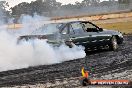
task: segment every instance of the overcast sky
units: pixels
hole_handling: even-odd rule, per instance
[[[10,7],[12,7],[22,2],[29,2],[30,3],[32,1],[37,1],[35,0],[5,0],[6,1],[9,3]],[[62,3],[63,4],[67,4],[72,3],[73,5],[76,1],[80,2],[84,0],[55,0]],[[1,0],[0,1],[5,1],[3,0]],[[104,0],[102,0],[100,0],[102,1]],[[105,0],[106,1],[108,0]]]

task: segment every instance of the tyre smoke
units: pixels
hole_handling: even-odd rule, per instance
[[[64,62],[65,61],[73,60],[75,59],[82,58],[86,56],[84,49],[84,47],[80,46],[75,46],[72,48],[70,48],[64,44],[63,44],[59,47],[53,47],[53,46],[48,44],[46,38],[45,40],[41,40],[37,39],[33,40],[26,42],[28,41],[24,41],[20,44],[17,44],[17,40],[18,36],[25,34],[29,34],[38,27],[41,26],[42,24],[40,20],[40,19],[44,19],[43,17],[39,16],[35,15],[37,16],[32,17],[28,16],[22,17],[21,20],[20,20],[24,27],[19,30],[14,30],[7,29],[7,25],[5,23],[4,27],[3,25],[0,25],[0,71],[14,70],[15,69],[26,68],[30,66],[47,65]],[[40,25],[39,24],[35,25],[34,21],[36,22],[40,22]],[[30,23],[29,21],[30,18]],[[13,30],[13,32],[11,31]]]

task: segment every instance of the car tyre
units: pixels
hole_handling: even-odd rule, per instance
[[[118,49],[118,46],[117,39],[114,35],[111,39],[110,50],[113,50],[114,51]]]
[[[66,41],[65,44],[70,48],[72,48],[76,45],[72,42]]]

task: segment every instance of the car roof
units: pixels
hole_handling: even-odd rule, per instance
[[[70,23],[83,22],[90,22],[88,21],[65,21],[57,20],[59,21],[54,20],[56,21],[52,20],[54,21],[45,21],[44,24],[50,24],[63,23]]]

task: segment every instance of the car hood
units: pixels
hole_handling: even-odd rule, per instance
[[[123,36],[121,32],[114,30],[103,29],[103,32],[109,34],[114,35],[118,35],[119,37],[123,38]]]
[[[113,30],[104,29],[102,30],[106,33],[109,33],[115,35],[121,34],[121,32]]]

